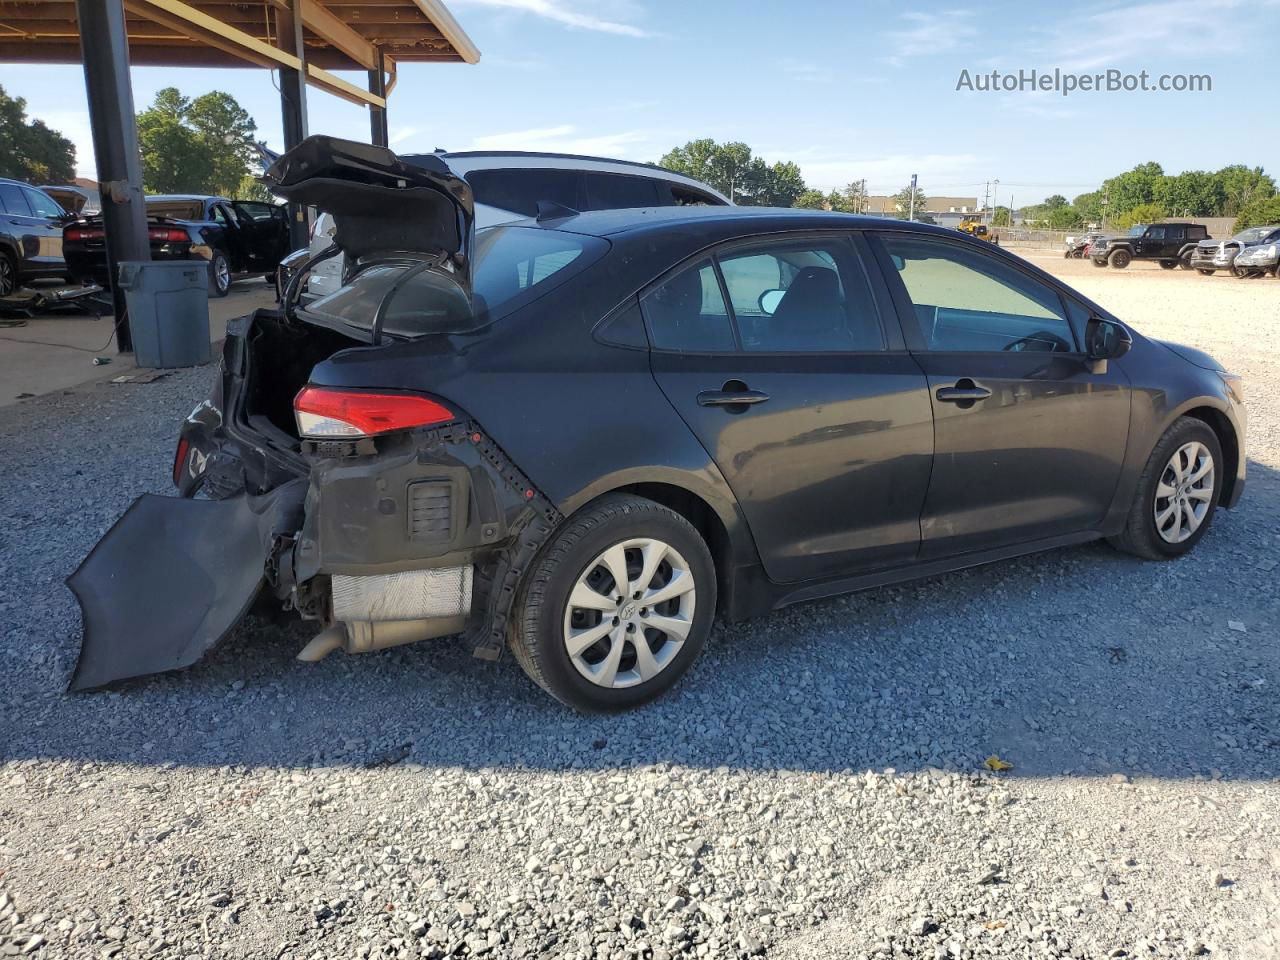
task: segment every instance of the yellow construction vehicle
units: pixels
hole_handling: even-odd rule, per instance
[[[966,233],[978,238],[986,239],[988,236],[988,228],[978,217],[966,217],[958,224],[957,229],[961,232]]]

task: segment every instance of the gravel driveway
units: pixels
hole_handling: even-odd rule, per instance
[[[702,659],[672,695],[637,713],[607,718],[573,715],[534,688],[509,657],[485,664],[450,640],[304,665],[291,660],[309,632],[251,621],[194,669],[84,696],[62,694],[78,645],[78,615],[62,580],[138,493],[166,491],[176,425],[209,384],[209,370],[186,371],[148,385],[97,386],[0,411],[0,954],[74,958],[667,957],[1264,957],[1280,956],[1280,433],[1280,284],[1043,260],[1148,333],[1205,347],[1246,377],[1251,419],[1249,483],[1241,509],[1223,514],[1190,560],[1147,564],[1095,544],[801,607],[715,632]],[[980,770],[990,753],[1015,765],[1007,774]]]

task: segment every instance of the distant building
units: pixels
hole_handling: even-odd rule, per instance
[[[918,206],[917,213],[926,213],[934,216],[943,215],[965,215],[978,213],[979,207],[977,197],[968,197],[926,196],[922,205]],[[868,196],[866,213],[873,215],[886,216],[896,216],[898,212],[895,197],[885,196]]]

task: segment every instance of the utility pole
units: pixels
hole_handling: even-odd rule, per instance
[[[911,178],[910,193],[909,220],[914,221],[916,199],[917,183],[917,174],[913,173]]]
[[[996,178],[993,182],[992,199],[992,220],[994,224],[994,221],[995,214],[998,201],[998,188],[1000,181]]]
[[[866,212],[867,204],[867,195],[866,178],[860,180],[860,191],[858,201],[858,213],[862,214]]]
[[[984,185],[984,192],[981,213],[981,217],[985,218],[987,210],[989,209],[990,181],[987,181]]]

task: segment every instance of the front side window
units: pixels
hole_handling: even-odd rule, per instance
[[[924,349],[931,351],[981,352],[1017,351],[1074,352],[1075,340],[1060,297],[1055,290],[987,254],[940,240],[887,236],[882,240],[912,307]]]
[[[18,216],[32,216],[31,210],[25,198],[23,190],[17,184],[0,183],[0,209],[11,215]]]
[[[50,218],[57,218],[63,216],[64,212],[55,201],[42,191],[30,189],[24,189],[25,196],[35,216]]]
[[[851,246],[841,240],[826,241],[778,242],[717,255],[744,351],[770,352],[851,352],[883,349],[884,343],[876,308],[865,273]]]
[[[1167,228],[1163,226],[1151,226],[1146,232],[1146,238],[1153,240],[1164,240],[1167,236]]]
[[[681,271],[646,295],[642,302],[643,313],[648,323],[653,346],[658,349],[681,352],[733,352],[736,348],[730,317],[722,295],[714,265],[709,258]]]

